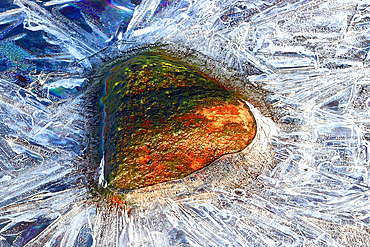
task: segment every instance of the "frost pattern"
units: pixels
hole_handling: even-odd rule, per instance
[[[93,246],[368,246],[370,241],[369,186],[369,144],[370,98],[368,57],[370,1],[330,0],[270,0],[260,1],[202,0],[154,1],[144,0],[136,7],[126,32],[118,27],[107,36],[102,25],[85,15],[86,22],[94,32],[90,33],[81,27],[81,23],[68,21],[60,15],[59,6],[76,1],[55,0],[42,3],[26,0],[16,0],[13,5],[0,14],[0,24],[5,26],[0,32],[0,55],[5,67],[1,72],[0,97],[0,246],[15,246]],[[57,85],[72,89],[84,81],[84,75],[96,65],[91,56],[109,48],[104,54],[124,51],[141,44],[152,44],[158,42],[175,43],[194,49],[245,74],[251,83],[258,85],[270,92],[268,99],[277,113],[274,117],[276,126],[261,115],[259,120],[262,130],[272,130],[255,145],[250,157],[255,164],[266,162],[262,148],[271,148],[273,170],[258,177],[259,185],[264,187],[251,193],[248,188],[236,189],[222,185],[222,181],[206,184],[195,193],[148,202],[149,206],[138,208],[131,214],[126,210],[112,210],[96,207],[88,201],[86,191],[78,171],[78,158],[88,143],[81,114],[84,108],[83,94],[76,97],[73,90],[64,90],[64,97],[48,89]],[[13,44],[29,32],[41,32],[46,43],[55,45],[52,58],[39,57]],[[14,82],[14,74],[23,72],[32,83],[26,89],[20,84],[21,78]],[[22,25],[24,32],[15,35],[10,31]],[[50,60],[54,66],[41,70],[39,65],[46,65]],[[32,71],[27,61],[38,61]],[[17,50],[12,54],[5,53],[13,48]],[[99,62],[107,58],[98,54]]]

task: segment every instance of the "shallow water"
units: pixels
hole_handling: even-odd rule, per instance
[[[57,0],[43,1],[16,0],[0,2],[0,246],[367,246],[370,241],[369,200],[369,97],[368,62],[369,42],[368,27],[369,3],[365,1],[272,1],[232,1],[218,0],[175,1],[145,0],[137,7],[127,1],[92,1]],[[129,198],[134,204],[118,207],[96,202],[91,198],[86,174],[99,182],[98,164],[89,169],[82,157],[91,143],[87,126],[91,118],[88,85],[90,77],[100,66],[135,47],[158,43],[170,43],[195,50],[201,61],[218,64],[215,72],[233,81],[235,76],[245,78],[268,92],[266,99],[271,106],[271,116],[258,104],[249,103],[258,123],[258,137],[241,156],[222,159],[198,176],[204,176],[204,182],[190,178],[184,181],[137,192]]]

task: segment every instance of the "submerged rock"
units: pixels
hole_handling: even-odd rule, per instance
[[[234,153],[242,150],[251,143],[256,133],[256,124],[253,116],[241,95],[225,88],[216,80],[207,76],[195,68],[162,54],[148,52],[135,56],[111,69],[105,81],[106,93],[102,99],[106,113],[104,133],[105,175],[111,186],[118,189],[133,189],[147,186],[184,177],[208,165],[224,154]]]

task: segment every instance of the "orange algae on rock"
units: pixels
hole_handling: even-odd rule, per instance
[[[104,132],[105,176],[113,188],[128,190],[134,189],[182,178],[208,165],[223,155],[241,151],[251,143],[256,134],[256,125],[253,115],[240,94],[224,88],[219,82],[205,75],[195,68],[180,61],[172,59],[160,54],[148,52],[135,56],[111,69],[105,81],[106,93],[102,99],[106,114]]]

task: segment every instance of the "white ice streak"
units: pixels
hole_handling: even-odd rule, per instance
[[[49,43],[53,43],[53,41],[64,48],[69,54],[71,60],[78,59],[82,59],[93,54],[106,47],[105,46],[104,42],[97,38],[93,33],[91,34],[82,29],[82,28],[71,22],[55,9],[48,10],[33,2],[28,0],[17,0],[14,2],[22,8],[28,17],[24,20],[24,28],[34,31],[42,30],[49,34]],[[62,57],[61,59],[66,59]]]

